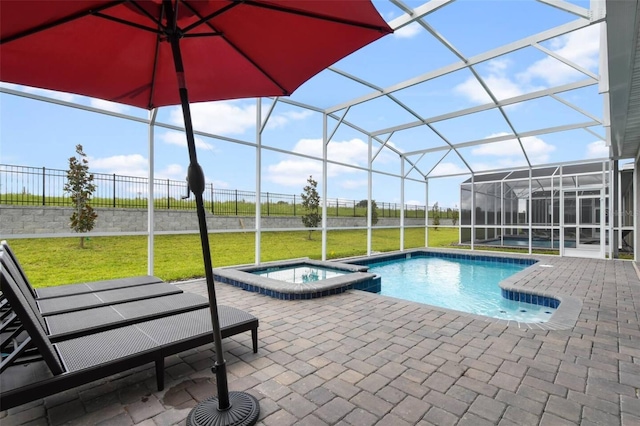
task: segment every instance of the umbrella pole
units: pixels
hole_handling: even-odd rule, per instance
[[[222,342],[215,290],[209,241],[203,197],[205,186],[205,179],[203,171],[197,160],[192,122],[178,35],[174,32],[169,38],[171,45],[177,77],[186,133],[190,162],[188,170],[188,184],[195,197],[208,294],[213,332],[214,347],[216,359],[213,369],[215,373],[218,393],[218,397],[211,397],[199,403],[190,413],[187,419],[187,425],[252,425],[256,423],[259,415],[259,404],[256,398],[249,394],[242,392],[229,392],[226,371],[226,366],[223,354]],[[166,8],[168,22],[175,22],[175,13],[171,4],[171,0],[163,0]]]

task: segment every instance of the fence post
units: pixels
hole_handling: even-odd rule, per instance
[[[167,179],[167,208],[169,211],[170,207],[170,181],[171,180]]]
[[[210,185],[211,191],[210,189],[211,201],[211,213],[214,214],[215,214],[214,208],[215,210],[214,197],[214,192],[213,183],[211,183]]]
[[[113,197],[112,201],[113,207],[114,209],[116,206],[116,175],[114,172],[113,177],[113,186],[112,184],[113,190]]]
[[[293,198],[293,215],[295,218],[296,214],[296,196],[294,193]]]
[[[353,212],[353,216],[356,217],[356,202],[357,201],[353,200],[354,204]]]
[[[46,203],[45,190],[46,178],[46,174],[45,167],[41,168],[43,169],[42,190],[42,204],[44,207]]]
[[[238,216],[238,191],[236,188],[235,193],[235,215]]]
[[[269,192],[267,192],[266,195],[267,212],[267,216],[271,215],[270,214],[269,201]]]
[[[339,200],[337,197],[336,202],[336,217],[339,217]]]

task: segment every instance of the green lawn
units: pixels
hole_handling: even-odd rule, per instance
[[[86,241],[84,249],[79,248],[78,238],[16,239],[9,242],[34,286],[43,287],[71,283],[147,274],[147,238],[143,236],[127,236],[123,237],[93,237]],[[155,275],[167,281],[181,280],[204,276],[204,272],[199,235],[156,235],[155,240]],[[296,232],[263,232],[261,240],[262,262],[302,257],[321,259],[321,231],[314,231],[310,241],[306,231]],[[254,232],[210,234],[211,250],[214,267],[254,263]],[[329,258],[340,258],[366,254],[367,230],[346,230],[342,231],[329,231],[327,235],[327,252]],[[398,229],[372,229],[372,250],[382,252],[398,250],[400,246],[400,233]],[[429,247],[449,246],[458,241],[458,228],[441,228],[429,231]],[[405,230],[405,248],[424,247],[424,229],[415,228]]]

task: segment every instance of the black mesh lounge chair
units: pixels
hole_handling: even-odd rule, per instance
[[[117,289],[163,282],[159,277],[147,275],[108,280],[64,285],[52,287],[48,287],[36,289],[31,286],[27,277],[17,258],[7,242],[3,240],[0,243],[0,251],[6,252],[12,260],[23,279],[28,285],[30,290],[36,299],[41,299],[90,293],[107,290],[113,290]]]
[[[200,309],[142,322],[59,342],[53,343],[45,331],[44,318],[27,301],[10,274],[0,264],[0,287],[10,306],[2,315],[0,328],[2,353],[2,361],[0,365],[0,379],[2,386],[0,393],[0,410],[4,410],[151,362],[155,363],[157,385],[159,390],[164,389],[164,358],[171,355],[209,343],[213,340],[209,308]],[[253,352],[257,352],[257,318],[241,310],[225,306],[218,306],[223,338],[247,331],[252,333]],[[38,353],[26,355],[29,348],[35,348]],[[12,322],[17,322],[17,326],[11,327]]]
[[[78,337],[132,324],[208,307],[209,303],[207,298],[191,293],[182,293],[171,295],[100,307],[44,317],[47,332],[52,343]]]
[[[181,289],[169,283],[160,282],[144,285],[139,285],[109,290],[40,299],[36,299],[32,288],[17,264],[7,251],[2,251],[0,255],[0,261],[9,272],[25,296],[30,295],[28,299],[33,308],[38,310],[44,316],[66,313],[86,309],[117,304],[126,302],[182,293]]]
[[[65,313],[46,316],[43,323],[44,328],[52,342],[64,340],[98,332],[122,326],[188,311],[208,307],[208,299],[194,293],[179,293],[105,306],[91,308]],[[14,291],[21,291],[26,301],[34,311],[38,311],[39,302],[33,297],[32,293],[26,290],[24,285],[19,284],[23,277],[16,271],[6,252],[0,252],[0,264],[16,285]]]

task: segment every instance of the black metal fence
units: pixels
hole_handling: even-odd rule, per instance
[[[64,186],[67,180],[67,171],[55,169],[0,164],[0,204],[21,205],[72,206],[70,196],[64,192]],[[111,174],[92,173],[96,187],[91,203],[93,207],[112,208],[147,208],[148,179],[144,178]],[[255,216],[256,192],[216,188],[208,182],[203,195],[206,208],[214,214],[222,216]],[[186,181],[178,181],[167,179],[154,179],[154,205],[156,209],[195,209],[195,200],[189,195]],[[301,195],[263,192],[260,198],[262,216],[299,216],[304,214]],[[366,202],[333,198],[327,198],[327,215],[337,217],[366,217]],[[378,218],[400,217],[400,204],[376,201]],[[433,212],[425,206],[415,205],[405,205],[405,218],[424,218],[427,213],[432,216]],[[439,218],[453,218],[454,212],[450,209],[439,209]]]

